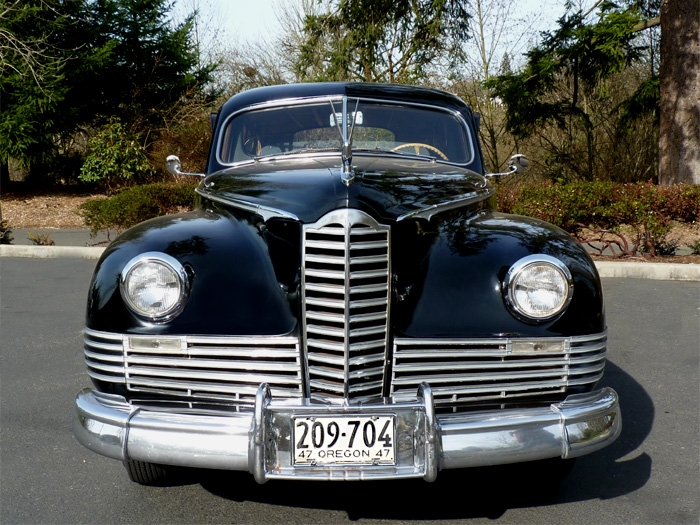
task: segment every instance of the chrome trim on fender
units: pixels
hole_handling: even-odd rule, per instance
[[[95,380],[125,385],[128,390],[136,395],[156,393],[165,396],[168,402],[190,403],[198,406],[215,403],[226,406],[252,407],[259,383],[268,383],[276,398],[303,398],[301,355],[298,336],[259,336],[255,337],[138,335],[117,334],[84,329],[84,349],[88,375]],[[152,400],[142,406],[152,406]]]
[[[298,217],[292,213],[282,210],[262,205],[250,203],[239,199],[229,199],[216,196],[197,187],[194,192],[210,200],[256,214],[262,217],[265,222],[272,218],[285,218],[299,221]]]
[[[84,389],[76,397],[73,430],[78,441],[91,450],[118,460],[129,459],[191,467],[250,471],[260,483],[272,478],[289,479],[392,479],[400,477],[422,477],[428,481],[434,480],[438,470],[494,465],[558,457],[571,458],[594,452],[612,443],[621,433],[621,417],[618,397],[614,390],[605,388],[589,393],[573,395],[549,407],[487,411],[445,415],[433,413],[430,385],[421,385],[416,398],[402,402],[387,400],[383,403],[351,406],[312,403],[308,400],[272,401],[266,384],[259,386],[254,410],[223,415],[167,413],[134,408],[124,398]],[[375,466],[294,467],[290,459],[289,422],[296,413],[325,415],[375,413],[395,413],[400,427],[396,438],[405,437],[396,467]]]
[[[400,216],[395,220],[399,222],[406,219],[424,218],[422,219],[430,220],[435,214],[469,205],[486,200],[495,194],[495,188],[488,187],[468,193],[446,202],[429,206],[416,211],[410,212]]]
[[[534,401],[555,395],[563,395],[568,388],[586,386],[592,388],[603,377],[607,348],[607,333],[571,337],[455,339],[443,338],[437,339],[393,338],[390,395],[396,399],[410,398],[421,383],[428,382],[431,386],[437,408],[462,411],[473,410],[473,406],[480,403],[495,405],[515,404],[524,400]]]

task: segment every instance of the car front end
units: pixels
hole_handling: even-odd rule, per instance
[[[583,456],[610,444],[621,431],[619,400],[614,390],[597,386],[604,373],[607,337],[600,279],[586,251],[562,231],[542,221],[498,213],[492,206],[493,187],[482,170],[474,116],[460,100],[441,92],[396,86],[321,84],[269,88],[237,95],[219,113],[207,173],[197,190],[201,202],[196,211],[150,220],[124,233],[106,250],[95,271],[89,294],[84,340],[87,371],[94,384],[77,395],[74,434],[89,449],[139,468],[162,465],[249,471],[260,484],[269,479],[386,479],[418,477],[433,481],[440,470]],[[136,482],[152,482],[153,476],[131,476]]]

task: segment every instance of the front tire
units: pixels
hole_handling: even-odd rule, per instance
[[[135,460],[128,460],[123,462],[130,480],[141,485],[150,486],[160,486],[167,482],[169,475],[167,468],[162,465]]]

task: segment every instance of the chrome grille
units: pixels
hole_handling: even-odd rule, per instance
[[[125,384],[129,391],[147,394],[160,394],[191,401],[230,402],[252,406],[259,384],[267,381],[274,396],[280,398],[301,398],[303,393],[299,344],[297,337],[271,337],[153,336],[130,336],[86,330],[84,336],[84,351],[89,376],[97,380]]]
[[[382,395],[383,382],[387,360],[390,275],[389,247],[390,237],[389,227],[381,225],[360,211],[345,209],[331,212],[315,224],[305,225],[303,229],[303,330],[308,378],[309,393],[312,398],[360,400]]]
[[[531,401],[541,397],[564,392],[567,387],[597,383],[604,373],[607,337],[605,333],[591,336],[564,338],[548,338],[533,340],[517,339],[443,340],[398,339],[394,340],[391,385],[391,394],[397,399],[414,396],[419,384],[424,381],[429,383],[434,394],[436,407],[455,406],[460,404],[490,402],[504,403],[525,399]]]

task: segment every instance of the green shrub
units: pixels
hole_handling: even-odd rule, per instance
[[[102,127],[98,133],[88,141],[88,154],[81,168],[79,178],[83,182],[103,184],[108,190],[112,191],[131,182],[141,182],[148,179],[154,174],[144,150],[138,142],[136,137],[128,132],[118,119],[112,119],[109,124]]]
[[[619,234],[623,226],[632,231],[630,247],[622,250],[628,254],[643,252],[653,255],[673,253],[678,245],[666,239],[673,221],[690,224],[700,219],[700,186],[692,185],[657,186],[650,183],[623,184],[606,181],[583,182],[579,181],[565,184],[544,183],[540,184],[528,183],[506,188],[497,195],[498,206],[501,211],[535,217],[557,225],[578,238],[582,242],[600,242],[601,234],[607,232]],[[592,231],[596,239],[590,236]]]
[[[114,196],[89,200],[80,205],[79,212],[89,227],[93,236],[102,230],[115,230],[119,232],[138,223],[151,218],[167,214],[180,212],[192,209],[195,199],[194,184],[154,183],[140,186],[136,186],[123,190]]]
[[[660,256],[671,256],[675,255],[676,251],[679,246],[679,242],[676,240],[669,240],[664,238],[658,239],[659,238],[652,240],[653,252],[654,254]],[[644,252],[648,251],[645,248]]]
[[[56,243],[51,239],[51,234],[43,234],[36,232],[28,232],[28,238],[34,245],[45,246],[52,246]]]
[[[12,231],[7,220],[2,220],[0,223],[0,244],[11,244],[14,239],[11,235]]]
[[[700,240],[695,240],[687,246],[691,249],[691,253],[694,255],[700,255]]]

